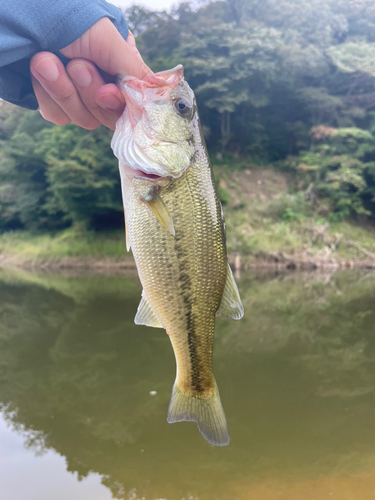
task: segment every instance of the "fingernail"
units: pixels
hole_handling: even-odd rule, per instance
[[[109,94],[104,94],[100,96],[100,100],[99,103],[103,108],[114,110],[118,109],[124,105],[119,101],[119,99],[112,94],[108,93]]]
[[[48,82],[52,83],[58,79],[59,75],[59,71],[58,67],[52,58],[44,58],[35,65],[35,69],[40,76]]]
[[[68,69],[69,76],[71,77],[74,82],[74,83],[80,87],[88,87],[92,82],[92,78],[91,74],[86,65],[82,64],[75,64]]]

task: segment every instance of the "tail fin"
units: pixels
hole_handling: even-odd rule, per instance
[[[229,444],[230,439],[225,414],[221,402],[216,382],[214,392],[209,396],[194,396],[180,390],[180,389],[175,381],[168,410],[167,420],[169,424],[182,421],[192,421],[196,422],[199,430],[202,435],[210,444],[218,446],[224,446]]]

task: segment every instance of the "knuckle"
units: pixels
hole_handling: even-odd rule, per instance
[[[56,94],[59,101],[64,104],[69,103],[75,98],[76,94],[76,92],[74,88],[70,89],[62,90]]]
[[[86,96],[81,96],[83,101],[89,112],[95,115],[99,112],[100,114],[100,107],[91,99],[85,99]]]

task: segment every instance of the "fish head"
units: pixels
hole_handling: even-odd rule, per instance
[[[193,123],[196,119],[196,106],[194,94],[184,78],[183,67],[180,65],[173,69],[152,75],[143,80],[127,76],[118,78],[118,85],[124,95],[126,106],[123,114],[118,121],[111,145],[115,155],[124,166],[136,176],[142,176],[150,178],[169,177],[178,178],[186,171],[190,164],[194,153],[193,134]]]

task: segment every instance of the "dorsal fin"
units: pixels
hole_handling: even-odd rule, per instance
[[[229,317],[237,320],[242,318],[244,314],[244,311],[237,286],[231,269],[228,264],[226,281],[221,302],[220,306],[215,315],[219,316]]]
[[[139,325],[143,325],[158,328],[163,328],[151,307],[144,294],[142,291],[142,297],[134,320],[135,324]]]

